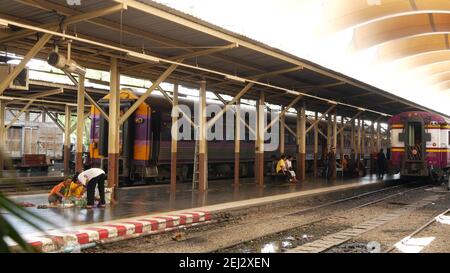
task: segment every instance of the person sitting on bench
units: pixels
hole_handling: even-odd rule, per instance
[[[289,176],[290,178],[290,182],[296,183],[298,181],[296,177],[296,174],[292,167],[292,162],[293,158],[290,154],[285,161],[286,165],[286,172]]]
[[[287,172],[286,161],[286,155],[282,154],[284,155],[281,155],[280,159],[277,164],[276,168],[276,172],[280,174],[283,174],[287,177],[285,178],[289,178],[289,182],[291,182],[291,179],[288,177],[290,177]]]

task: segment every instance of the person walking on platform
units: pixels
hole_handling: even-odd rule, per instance
[[[385,171],[386,158],[382,148],[380,151],[377,155],[377,176],[379,179],[383,179]]]
[[[336,158],[335,149],[332,145],[330,148],[330,150],[327,156],[328,161],[327,174],[326,179],[328,180],[332,178],[334,173],[336,170]]]
[[[349,172],[351,176],[351,177],[355,177],[355,172],[357,167],[356,164],[356,154],[354,149],[351,149],[349,164]]]
[[[95,189],[97,185],[100,197],[100,201],[98,207],[104,208],[106,203],[105,200],[105,187],[104,182],[106,178],[105,172],[99,168],[90,168],[78,174],[74,179],[76,179],[87,188],[87,204],[86,208],[89,209],[93,208],[94,204],[95,194]]]

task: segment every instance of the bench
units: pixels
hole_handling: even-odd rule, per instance
[[[287,176],[285,174],[281,173],[270,172],[265,175],[272,178],[272,181],[276,182],[282,180],[281,182],[286,182],[287,180]]]
[[[24,154],[21,162],[15,166],[18,170],[25,171],[29,169],[31,170],[35,169],[43,171],[48,171],[48,167],[51,165],[47,162],[47,158],[46,155],[42,154]]]

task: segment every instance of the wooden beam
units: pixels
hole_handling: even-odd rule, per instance
[[[86,89],[85,90],[84,94],[86,98],[101,114],[109,123],[109,116],[88,93]],[[63,71],[74,84],[78,89],[78,82],[72,74],[68,72],[63,70]]]
[[[84,101],[85,97],[84,95],[85,91],[84,90],[84,86],[85,80],[84,75],[80,75],[77,93],[77,122],[76,145],[76,152],[75,169],[78,173],[83,171],[83,142],[84,122]]]
[[[123,124],[124,121],[129,118],[130,115],[143,103],[160,84],[168,78],[177,67],[179,65],[175,64],[171,64],[166,70],[163,74],[161,74],[159,78],[155,81],[152,84],[147,90],[144,94],[142,94],[136,102],[120,117],[119,121],[119,125]]]
[[[208,166],[207,143],[207,128],[206,105],[206,81],[200,81],[199,98],[199,120],[198,118],[199,124],[199,158],[198,162],[199,166],[199,180],[198,187],[199,192],[205,192],[208,188]]]
[[[317,120],[307,128],[306,133],[308,133],[313,127],[314,129],[314,125],[319,123],[328,113],[336,107],[336,105],[332,105],[326,112],[322,114],[320,118]]]
[[[11,121],[6,126],[5,130],[8,130],[20,117],[31,105],[34,101],[35,100],[30,100],[20,111],[19,113],[15,115]]]
[[[166,58],[169,60],[188,59],[208,55],[227,50],[234,48],[236,48],[238,45],[234,43],[228,45],[211,48],[203,50],[191,52],[184,54],[172,57]],[[123,68],[121,71],[124,72],[130,71],[138,69],[147,68],[147,69],[156,66],[155,64],[141,63],[143,64],[139,64]]]
[[[52,34],[45,33],[28,52],[23,58],[20,63],[16,66],[15,67],[12,72],[9,73],[0,83],[0,95],[2,95],[9,85],[19,74],[25,67],[28,62],[41,50],[50,39],[52,36]]]

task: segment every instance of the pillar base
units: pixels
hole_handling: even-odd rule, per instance
[[[108,172],[107,177],[108,183],[108,187],[112,187],[117,188],[119,183],[119,171],[118,173],[119,168],[118,164],[119,160],[119,155],[117,154],[110,154],[112,153],[108,154]]]
[[[76,155],[75,168],[77,172],[82,172],[84,167],[83,164],[83,153],[81,152],[77,152]]]
[[[318,153],[314,153],[313,171],[315,177],[316,176],[318,175]]]
[[[235,154],[234,161],[234,184],[235,186],[239,185],[240,171],[240,153],[236,152]]]
[[[176,191],[177,173],[177,154],[178,153],[174,152],[172,153],[171,154],[171,175],[170,190],[172,191]]]
[[[264,184],[264,153],[256,153],[255,168],[256,183],[261,186],[265,185]]]
[[[70,150],[69,146],[65,145],[64,146],[64,160],[63,164],[64,168],[64,171],[67,172],[70,170]]]
[[[203,192],[207,190],[208,187],[207,182],[208,184],[207,171],[207,167],[206,158],[204,153],[200,153],[199,156],[199,170],[198,168],[199,174],[199,185],[198,183],[199,188],[199,192]]]

